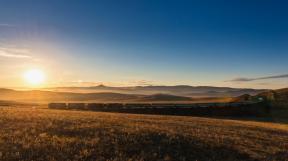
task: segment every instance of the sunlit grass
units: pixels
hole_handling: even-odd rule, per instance
[[[0,109],[0,160],[112,160],[175,160],[179,161],[184,160],[188,161],[193,160],[266,160],[285,160],[287,155],[288,147],[288,125],[272,123],[262,123],[250,121],[238,121],[215,119],[191,117],[167,116],[135,115],[80,111],[73,111],[42,109],[22,108]]]

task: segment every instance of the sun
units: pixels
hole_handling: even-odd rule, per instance
[[[26,71],[23,76],[25,81],[29,84],[35,86],[43,84],[45,80],[45,75],[43,71],[38,69],[32,69],[27,71]]]

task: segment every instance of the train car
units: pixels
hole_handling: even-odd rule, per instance
[[[84,103],[68,103],[68,109],[74,109],[85,110],[86,108],[86,104]]]
[[[87,105],[87,109],[90,110],[103,110],[105,108],[105,104],[103,103],[88,103]]]
[[[175,108],[193,108],[199,106],[196,104],[175,104]]]
[[[153,103],[152,106],[152,108],[175,108],[175,104],[170,103],[172,104],[162,103]]]
[[[114,110],[119,109],[123,109],[124,105],[121,103],[107,103],[105,107],[107,110]]]
[[[128,103],[124,105],[124,108],[127,109],[138,109],[141,108],[139,109],[143,108],[141,109],[146,108],[152,108],[152,105],[149,103]]]

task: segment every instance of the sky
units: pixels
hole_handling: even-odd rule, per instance
[[[273,89],[288,87],[288,2],[276,0],[236,0],[232,1],[196,0],[136,0],[84,0],[0,0],[0,87],[18,88],[27,87],[27,83],[23,79],[23,73],[32,69],[38,69],[44,72],[46,79],[42,87],[63,86],[91,86],[101,84],[115,86],[156,85],[225,86],[243,88],[269,88]]]

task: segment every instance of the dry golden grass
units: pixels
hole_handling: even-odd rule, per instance
[[[264,123],[249,121],[238,121],[192,117],[140,115],[108,113],[81,111],[71,111],[44,109],[22,108],[0,108],[0,160],[41,160],[45,161],[80,160],[144,160],[150,161],[157,160],[197,161],[250,160],[288,160],[288,126],[284,124],[268,123]]]

